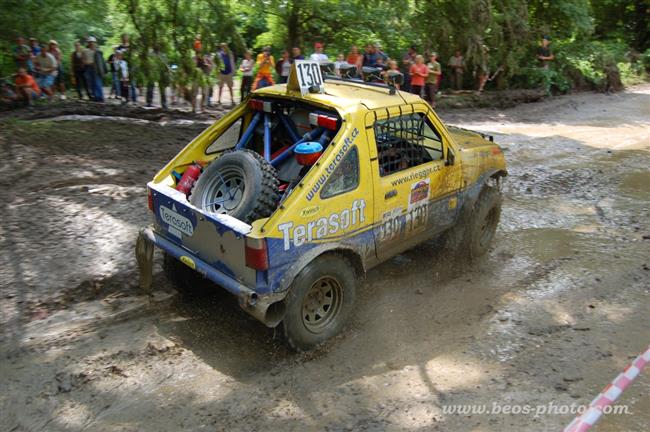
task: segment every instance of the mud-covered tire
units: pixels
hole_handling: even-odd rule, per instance
[[[172,256],[164,252],[163,257],[163,269],[166,276],[176,290],[183,296],[195,296],[206,291],[203,289],[206,282],[204,278],[198,273]]]
[[[201,175],[193,188],[190,197],[190,203],[208,212],[227,214],[247,223],[269,216],[276,210],[279,198],[277,174],[272,165],[256,152],[249,150],[239,150],[226,152],[210,164]]]
[[[461,214],[455,226],[445,232],[442,236],[442,243],[444,248],[457,254],[472,259],[480,257],[487,252],[493,239],[500,219],[502,200],[502,195],[498,188],[486,185],[481,192],[473,207],[461,209]]]
[[[354,307],[358,282],[356,273],[351,263],[342,256],[334,254],[327,254],[318,258],[306,266],[298,275],[292,284],[285,300],[286,312],[283,322],[284,335],[289,345],[294,349],[300,351],[308,351],[336,335],[341,331],[348,319]],[[327,291],[331,292],[329,299]]]

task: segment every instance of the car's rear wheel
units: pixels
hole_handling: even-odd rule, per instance
[[[354,306],[357,284],[357,276],[354,269],[347,259],[341,256],[333,254],[329,254],[320,257],[305,267],[295,279],[286,298],[286,313],[283,323],[286,338],[288,342],[294,349],[308,351],[339,333],[345,324]]]
[[[163,260],[163,269],[166,276],[176,290],[183,296],[195,296],[205,291],[206,280],[197,272],[167,253],[164,253]]]

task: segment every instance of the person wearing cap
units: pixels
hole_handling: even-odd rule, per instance
[[[227,86],[230,92],[231,100],[231,105],[234,105],[233,80],[234,69],[235,65],[234,61],[234,57],[232,53],[229,49],[227,43],[221,43],[219,53],[218,53],[221,66],[219,77],[219,91],[217,104],[221,104],[222,91],[225,84]]]
[[[545,69],[548,69],[551,61],[553,61],[555,57],[550,48],[550,44],[551,42],[550,37],[545,35],[542,39],[541,44],[537,49],[536,56],[539,62],[541,67]]]
[[[57,62],[57,74],[54,85],[60,93],[60,97],[62,100],[66,99],[65,91],[64,68],[63,70],[62,54],[59,48],[58,42],[55,40],[51,40],[48,42],[49,48],[49,52],[53,55]]]
[[[256,62],[258,69],[255,80],[253,84],[253,90],[275,84],[272,76],[272,72],[275,66],[275,60],[271,53],[270,45],[263,48],[262,53],[258,54]]]
[[[315,52],[311,54],[310,59],[310,60],[319,62],[320,63],[325,63],[329,61],[329,59],[327,55],[323,53],[323,44],[317,41],[314,45]]]
[[[104,102],[103,85],[103,77],[107,71],[107,67],[102,52],[97,47],[97,41],[95,37],[90,36],[87,40],[87,47],[82,52],[82,58],[84,66],[84,75],[89,86],[93,97],[93,100],[97,102]]]
[[[43,46],[40,51],[39,55],[34,60],[34,67],[36,74],[38,87],[51,98],[54,92],[53,88],[58,72],[58,65],[55,58],[49,51],[47,46]]]

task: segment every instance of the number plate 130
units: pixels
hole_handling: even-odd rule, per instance
[[[295,63],[296,73],[300,90],[302,95],[308,94],[311,87],[317,87],[320,92],[324,92],[323,79],[319,63],[314,61],[300,60],[296,60]]]

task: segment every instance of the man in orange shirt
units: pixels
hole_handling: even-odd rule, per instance
[[[40,96],[41,90],[32,76],[28,74],[25,68],[19,68],[15,78],[15,82],[16,92],[19,99],[25,99],[28,103],[28,105],[32,105],[34,99]]]
[[[264,48],[262,53],[258,54],[256,64],[258,68],[257,74],[253,86],[253,90],[271,85],[275,84],[274,83],[272,75],[272,71],[275,67],[275,62],[274,57],[270,54],[271,48],[268,46]],[[259,85],[262,84],[262,80],[266,81],[266,85]]]

